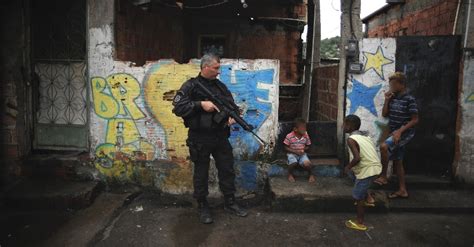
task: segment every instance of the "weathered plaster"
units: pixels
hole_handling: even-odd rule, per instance
[[[89,35],[89,83],[91,94],[90,132],[91,154],[95,166],[107,180],[122,182],[133,182],[148,186],[153,186],[164,192],[177,194],[190,192],[192,188],[192,166],[185,141],[187,137],[187,130],[180,119],[172,113],[172,98],[183,82],[199,73],[199,60],[194,59],[186,64],[179,64],[172,60],[161,60],[147,63],[143,66],[137,67],[130,62],[114,60],[114,43],[112,23],[90,24]],[[254,137],[237,126],[234,126],[230,140],[234,148],[234,156],[236,160],[237,182],[240,191],[254,191],[262,188],[262,167],[255,162],[257,156],[265,151],[272,151],[278,132],[278,92],[279,64],[278,60],[245,60],[223,59],[220,78],[229,88],[238,104],[244,111],[243,116],[248,122],[256,127],[256,132],[264,139],[272,144],[270,150],[266,150]],[[214,167],[211,171],[211,192],[217,192],[217,181]],[[90,15],[96,15],[95,10],[91,9]]]
[[[459,144],[460,152],[456,167],[457,167],[456,176],[459,180],[470,183],[474,183],[474,109],[474,57],[471,51],[466,51],[464,59],[463,77],[462,81],[463,83],[459,101],[460,105],[460,129],[458,134],[459,138]]]

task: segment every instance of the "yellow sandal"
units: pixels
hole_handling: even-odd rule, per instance
[[[363,225],[364,224],[359,224],[352,220],[349,220],[345,222],[346,227],[356,230],[365,231],[368,229],[367,226]]]

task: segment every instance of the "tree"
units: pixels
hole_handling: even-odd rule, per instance
[[[321,40],[321,44],[320,51],[322,60],[323,59],[335,59],[339,58],[340,52],[339,43],[340,45],[340,40],[341,40],[339,36],[335,36],[337,37],[328,38]]]

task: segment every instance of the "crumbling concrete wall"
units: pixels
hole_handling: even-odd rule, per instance
[[[474,108],[474,55],[471,51],[467,51],[465,55],[464,61],[463,76],[462,80],[463,82],[459,101],[460,105],[459,127],[460,127],[458,135],[459,143],[457,162],[455,162],[456,174],[458,179],[465,182],[474,183]]]
[[[192,188],[192,166],[185,143],[187,131],[180,118],[173,115],[171,102],[174,95],[184,81],[197,75],[199,71],[199,60],[192,60],[186,64],[179,64],[172,60],[163,59],[137,67],[128,62],[114,60],[114,46],[113,22],[99,20],[89,26],[89,68],[92,110],[90,116],[90,129],[91,151],[94,165],[107,179],[122,182],[134,182],[148,186],[153,186],[164,192],[177,194],[190,192]],[[244,118],[257,128],[256,132],[267,141],[274,144],[278,129],[278,86],[279,60],[243,60],[223,59],[220,79],[228,86],[237,102],[244,110]],[[238,176],[237,181],[240,190],[248,191],[262,189],[261,168],[255,161],[256,157],[264,151],[263,146],[250,134],[245,132],[240,128],[235,128],[230,139],[234,149],[234,156],[238,160],[236,167]],[[89,9],[89,15],[104,15],[100,7]],[[215,176],[211,176],[211,191],[218,191]]]
[[[463,35],[462,37],[464,50],[463,59],[462,80],[459,89],[460,92],[458,102],[459,102],[458,119],[458,126],[456,154],[454,163],[455,173],[458,180],[470,183],[474,183],[474,101],[474,23],[474,19],[472,15],[474,10],[474,5],[465,5],[465,12],[470,11],[470,17],[469,22],[465,21],[464,27],[462,31]]]

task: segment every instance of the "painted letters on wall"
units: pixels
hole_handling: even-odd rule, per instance
[[[116,62],[116,70],[122,72],[101,76],[93,76],[90,81],[94,113],[91,118],[93,126],[91,133],[95,153],[96,167],[106,176],[124,180],[128,180],[138,177],[142,178],[150,169],[136,166],[137,161],[150,161],[163,160],[174,166],[165,174],[155,172],[149,180],[159,181],[161,187],[166,187],[176,193],[188,191],[192,188],[191,181],[192,168],[186,144],[187,130],[184,126],[181,118],[176,117],[172,112],[172,100],[176,92],[186,80],[197,75],[199,71],[199,61],[194,60],[187,64],[178,64],[171,60],[161,60],[138,68],[131,68],[120,62]],[[223,59],[220,79],[228,86],[234,97],[236,102],[243,110],[243,117],[256,128],[256,132],[271,143],[277,136],[278,92],[278,60],[229,60]],[[263,147],[254,137],[237,126],[233,126],[231,141],[236,159],[243,160],[253,159],[257,154],[263,151]]]

